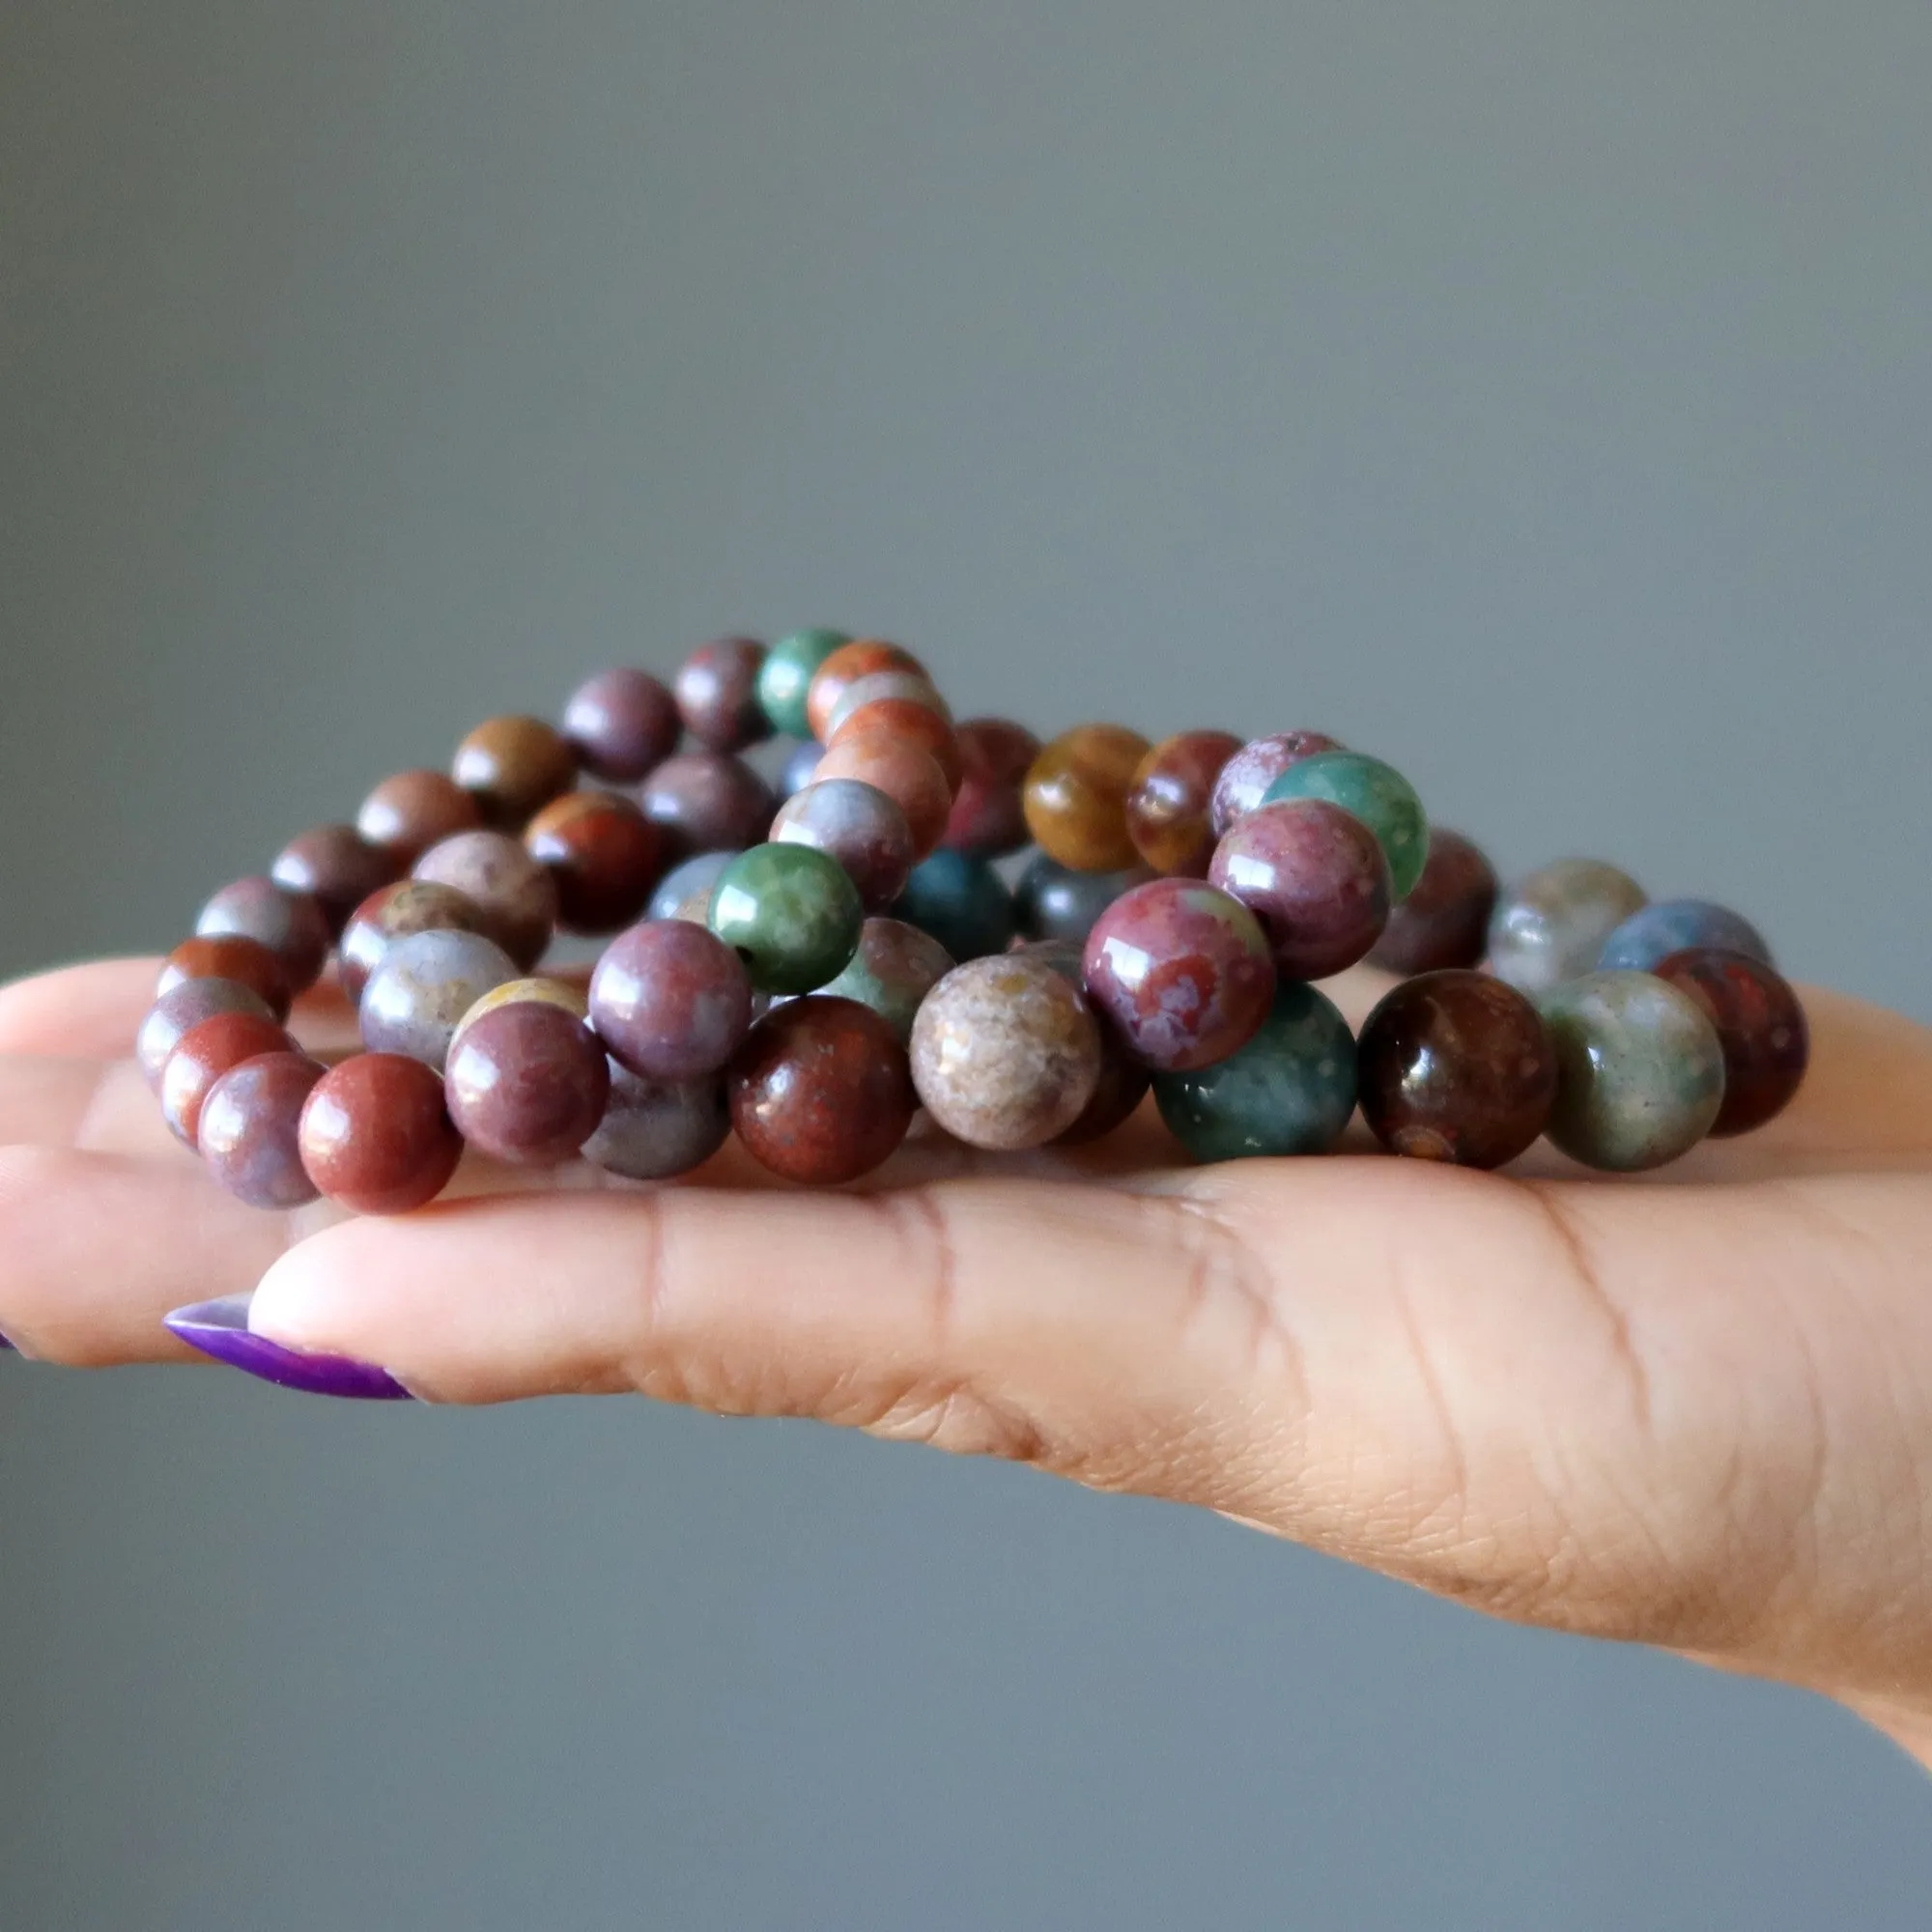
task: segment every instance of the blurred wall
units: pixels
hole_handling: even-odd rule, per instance
[[[1065,723],[1321,724],[1384,753],[1512,868],[1571,849],[1618,857],[1660,892],[1712,890],[1760,919],[1792,967],[1932,1018],[1922,852],[1930,823],[1932,14],[1919,4],[1023,4],[239,5],[8,0],[0,36],[0,971],[173,940],[204,891],[494,710],[544,707],[608,661],[668,666],[702,635],[832,622],[913,642],[962,705]],[[69,1374],[0,1361],[0,1927],[1921,1927],[1932,1866],[1923,1776],[1849,1719],[1808,1699],[1641,1655],[1514,1632],[1209,1520],[789,1425],[727,1425],[636,1403],[371,1415],[203,1373]]]

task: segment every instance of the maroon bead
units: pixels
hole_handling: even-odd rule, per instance
[[[196,1146],[199,1122],[207,1096],[220,1077],[241,1063],[261,1054],[293,1052],[295,1044],[281,1026],[255,1013],[241,1010],[217,1013],[200,1022],[184,1034],[164,1065],[160,1084],[161,1114],[171,1130],[188,1147]]]
[[[557,888],[559,924],[574,933],[601,935],[615,932],[643,913],[664,867],[667,836],[630,801],[606,791],[570,792],[545,808],[532,819],[525,835],[526,850],[549,870]]]
[[[870,784],[855,779],[833,779],[809,784],[781,804],[769,831],[772,841],[805,843],[824,852],[837,861],[852,880],[867,912],[877,912],[893,904],[903,891],[913,867],[913,836],[906,816],[896,801]]]
[[[1808,1023],[1797,991],[1770,964],[1742,953],[1710,948],[1692,948],[1668,955],[1653,971],[1698,1003],[1716,1027],[1725,1065],[1725,1096],[1710,1134],[1725,1137],[1746,1133],[1768,1122],[1787,1106],[1803,1083],[1810,1059]]]
[[[1148,753],[1134,774],[1125,807],[1128,834],[1142,859],[1158,873],[1172,876],[1206,877],[1217,837],[1210,821],[1212,795],[1220,772],[1242,747],[1240,739],[1219,730],[1191,730],[1160,742]]]
[[[1109,1016],[1137,1059],[1159,1070],[1191,1070],[1211,1065],[1238,1051],[1258,1031],[1270,1011],[1276,979],[1266,937],[1248,908],[1209,884],[1180,879],[1156,879],[1133,889],[1114,901],[1093,925],[1083,955],[1086,987],[1096,1009]]]
[[[562,733],[581,766],[593,776],[613,782],[637,782],[675,750],[682,729],[676,703],[669,690],[657,678],[639,669],[620,668],[598,674],[580,687],[569,700],[563,716]]]
[[[279,960],[291,999],[315,984],[327,960],[332,937],[327,920],[315,900],[305,894],[289,892],[266,876],[257,875],[233,882],[216,893],[203,907],[195,924],[198,937],[240,936],[265,946]]]
[[[332,935],[338,935],[354,911],[373,893],[397,879],[405,868],[394,851],[369,843],[353,826],[329,823],[300,834],[284,848],[272,865],[270,878],[287,892],[309,895],[321,908]]]
[[[1390,867],[1374,831],[1352,814],[1327,801],[1300,800],[1268,804],[1240,816],[1216,846],[1209,872],[1212,883],[1249,907],[1267,935],[1278,973],[1286,979],[1311,980],[1326,978],[1361,961],[1384,928],[1391,901]]]
[[[1380,938],[1367,955],[1370,965],[1406,975],[1444,969],[1475,967],[1486,954],[1489,925],[1498,894],[1498,879],[1487,857],[1470,839],[1451,830],[1431,826],[1428,857],[1421,877],[1406,898],[1393,909]]]
[[[379,889],[360,903],[343,930],[338,947],[338,974],[344,992],[352,1003],[358,1002],[369,978],[395,941],[425,930],[456,930],[484,933],[487,918],[467,894],[431,880],[404,879]]]
[[[1081,1116],[1052,1143],[1061,1146],[1086,1145],[1112,1132],[1133,1115],[1151,1088],[1151,1070],[1132,1056],[1112,1020],[1095,1007],[1093,1011],[1100,1036],[1102,1051],[1100,1074],[1094,1093]],[[1076,986],[1084,988],[1082,942],[1070,939],[1016,942],[1014,950],[1037,955]]]
[[[538,810],[572,787],[576,781],[576,760],[561,736],[548,724],[530,717],[512,715],[490,719],[470,732],[459,745],[452,766],[453,779],[475,797],[487,826],[519,833]]]
[[[481,931],[497,942],[522,969],[540,960],[553,936],[557,911],[556,886],[549,873],[515,838],[493,830],[459,834],[431,848],[417,861],[413,876],[453,888],[472,901],[482,918]]]
[[[144,1019],[136,1038],[135,1055],[148,1085],[157,1092],[166,1061],[185,1035],[203,1020],[223,1012],[247,1012],[271,1021],[276,1017],[259,994],[240,982],[219,979],[194,979],[178,983],[156,1001]]]
[[[702,925],[676,919],[643,923],[617,936],[606,950],[590,980],[589,1020],[612,1056],[636,1072],[659,1081],[687,1082],[716,1072],[728,1061],[750,1027],[753,1006],[750,980],[741,956]]]
[[[262,943],[239,934],[196,937],[181,944],[165,957],[155,988],[157,1001],[185,983],[202,980],[224,980],[243,985],[261,999],[277,1022],[287,1017],[292,1004],[289,980],[281,960]]]
[[[1543,1132],[1556,1098],[1559,1069],[1556,1053],[1535,1006],[1523,994],[1493,977],[1462,968],[1425,973],[1394,988],[1372,1012],[1361,1033],[1358,1050],[1358,1099],[1368,1126],[1395,1153],[1483,1169],[1498,1168],[1524,1152]]]
[[[1249,741],[1225,763],[1216,781],[1210,806],[1210,823],[1217,838],[1224,835],[1240,816],[1259,806],[1269,784],[1292,765],[1318,753],[1341,749],[1339,741],[1319,731],[1289,731]]]
[[[698,646],[679,668],[673,685],[678,712],[685,727],[697,742],[713,752],[730,753],[769,736],[772,729],[758,696],[758,680],[765,657],[765,646],[750,638],[727,637]]]
[[[309,1095],[299,1123],[299,1153],[312,1182],[323,1194],[354,1211],[370,1214],[400,1214],[431,1202],[448,1182],[460,1160],[464,1145],[446,1111],[443,1080],[421,1061],[395,1054],[365,1053],[347,1060],[326,1073]]]
[[[534,998],[501,1004],[464,1024],[450,1051],[444,1079],[448,1112],[465,1140],[498,1160],[521,1165],[553,1166],[572,1159],[598,1126],[609,1095],[610,1076],[605,1051],[586,1025],[565,1007]]]
[[[917,1104],[906,1051],[887,1021],[867,1007],[843,999],[813,993],[778,1006],[754,1026],[731,1064],[726,1085],[734,1129],[749,1152],[771,1172],[807,1184],[830,1185],[849,1181],[882,1164],[902,1141]]]
[[[999,857],[1021,849],[1030,839],[1023,808],[1024,780],[1041,747],[1037,737],[1022,725],[1001,718],[968,720],[956,727],[955,735],[962,770],[941,844],[985,857]]]
[[[445,773],[416,768],[394,775],[379,783],[368,795],[357,813],[356,830],[364,839],[394,854],[401,868],[407,869],[425,851],[448,837],[483,826],[483,814],[476,798]]]
[[[764,840],[777,805],[765,781],[738,757],[707,751],[674,755],[656,767],[639,789],[639,803],[646,817],[665,830],[670,842],[667,857],[673,860],[708,851],[738,851]]]
[[[262,1208],[290,1209],[316,1199],[319,1190],[303,1167],[298,1143],[303,1107],[326,1069],[321,1063],[297,1049],[267,1052],[236,1065],[212,1086],[200,1110],[198,1147],[207,1167],[225,1189],[249,1205]]]

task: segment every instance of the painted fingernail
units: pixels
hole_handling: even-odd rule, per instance
[[[0,1333],[0,1350],[9,1351],[14,1351],[14,1347],[4,1333]]]
[[[182,1341],[213,1358],[278,1386],[338,1398],[391,1401],[412,1399],[408,1391],[380,1367],[344,1356],[298,1351],[253,1333],[246,1326],[251,1294],[242,1293],[178,1308],[163,1317],[165,1326]]]

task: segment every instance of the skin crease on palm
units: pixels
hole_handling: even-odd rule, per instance
[[[641,1188],[578,1167],[536,1177],[468,1162],[449,1200],[404,1220],[345,1219],[324,1204],[280,1217],[231,1202],[169,1136],[128,1051],[158,962],[87,964],[0,989],[0,1327],[26,1355],[73,1365],[196,1359],[159,1325],[170,1307],[258,1286],[250,1325],[284,1344],[378,1362],[427,1401],[478,1404],[551,1393],[636,1392],[733,1414],[805,1415],[956,1451],[1011,1457],[1093,1487],[1190,1502],[1520,1622],[1662,1646],[1711,1664],[1806,1685],[1853,1707],[1932,1766],[1932,1031],[1842,996],[1811,991],[1812,1072],[1792,1109],[1756,1136],[1708,1145],[1660,1175],[1606,1181],[1542,1148],[1504,1177],[1366,1154],[1188,1168],[1151,1112],[1080,1155],[982,1158],[936,1138],[916,1140],[858,1190],[813,1194],[768,1181],[731,1146],[689,1182]],[[300,1037],[325,1056],[355,1045],[350,1009],[325,987],[298,1009]],[[1330,986],[1357,1023],[1386,982],[1360,972]]]

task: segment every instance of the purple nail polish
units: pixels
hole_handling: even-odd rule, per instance
[[[4,1333],[0,1333],[0,1350],[13,1351],[14,1347]]]
[[[379,1367],[344,1356],[298,1351],[250,1332],[246,1323],[251,1295],[243,1293],[180,1308],[164,1316],[164,1325],[179,1338],[214,1359],[279,1386],[333,1397],[367,1400],[411,1400],[410,1393]]]

